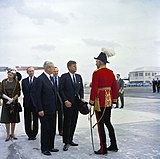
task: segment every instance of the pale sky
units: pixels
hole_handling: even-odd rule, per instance
[[[77,73],[80,73],[85,81],[90,81],[91,79],[92,72],[96,69],[94,57],[98,56],[102,48],[107,48],[114,49],[117,55],[109,58],[110,64],[106,65],[116,73],[120,73],[122,77],[127,77],[128,73],[136,68],[146,66],[160,66],[160,0],[0,0],[0,66],[19,66],[23,65],[42,66],[45,60],[53,61],[55,65],[59,68],[61,74],[67,71],[66,64],[69,60],[73,60],[77,61],[78,69]]]

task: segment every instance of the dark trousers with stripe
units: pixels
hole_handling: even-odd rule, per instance
[[[72,102],[72,107],[70,108],[66,108],[66,106],[64,106],[64,118],[63,133],[63,143],[68,144],[73,140],[73,138],[76,127],[78,116],[78,102],[76,99],[73,104]]]
[[[110,143],[113,147],[117,148],[116,138],[115,136],[115,132],[110,120],[111,116],[111,107],[107,107],[105,108],[101,108],[101,112],[99,112],[95,111],[96,115],[96,117],[98,124],[98,132],[100,140],[100,149],[102,153],[106,151],[107,151],[106,135],[104,125],[107,127],[109,133]],[[103,118],[102,115],[102,113],[103,114]],[[101,119],[100,121],[98,120]],[[103,113],[104,112],[104,115]]]
[[[54,148],[54,143],[56,128],[56,115],[55,113],[53,114],[46,114],[42,117],[40,117],[41,127],[41,150],[42,152],[52,150],[50,149]]]

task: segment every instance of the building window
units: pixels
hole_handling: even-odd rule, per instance
[[[139,72],[139,76],[143,76],[143,72]]]
[[[138,75],[137,71],[136,73],[135,71],[135,77],[139,76]]]
[[[134,73],[132,73],[131,72],[130,77],[134,77]]]
[[[145,76],[150,76],[150,74],[151,73],[147,72],[146,71]]]

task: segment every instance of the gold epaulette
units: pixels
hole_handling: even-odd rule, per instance
[[[108,107],[112,106],[112,101],[111,97],[110,90],[105,90],[105,107]]]
[[[95,110],[99,112],[101,112],[99,99],[97,96],[95,99],[94,111]]]

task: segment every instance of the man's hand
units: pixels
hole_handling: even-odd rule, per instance
[[[39,113],[38,111],[38,115],[41,117],[45,116],[44,115],[44,111],[40,111]]]
[[[68,108],[69,108],[73,105],[72,104],[70,101],[66,100],[65,102],[65,106]]]

